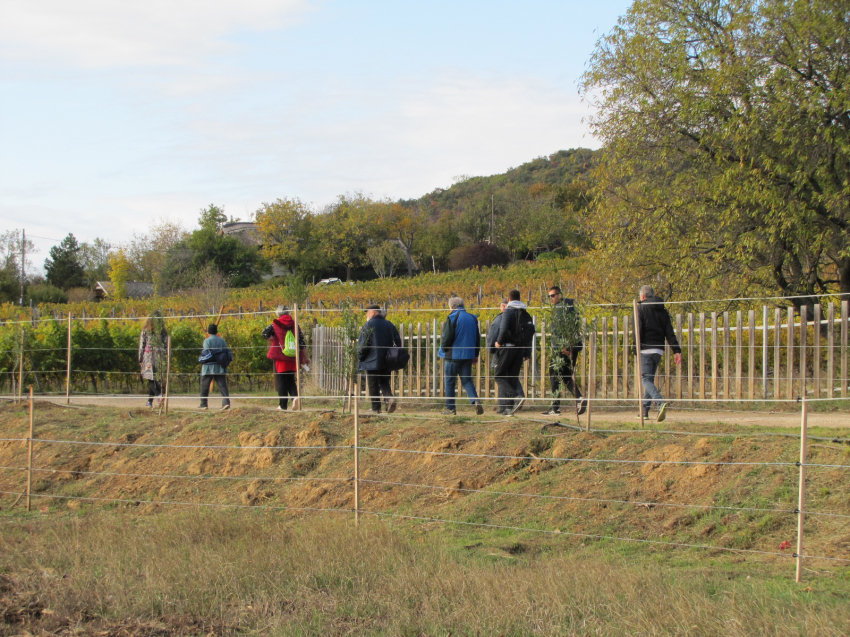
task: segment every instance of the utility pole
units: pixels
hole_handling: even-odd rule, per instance
[[[21,249],[21,270],[20,293],[20,305],[23,306],[24,291],[25,277],[25,264],[26,244],[25,229],[22,230]]]

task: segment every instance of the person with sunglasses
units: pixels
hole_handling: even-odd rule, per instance
[[[554,286],[549,289],[548,298],[552,306],[552,319],[553,341],[557,346],[559,351],[553,353],[549,360],[549,378],[554,399],[549,409],[542,413],[546,415],[560,415],[560,398],[564,396],[564,390],[568,391],[576,398],[576,414],[581,415],[587,411],[587,400],[583,397],[574,377],[575,364],[583,347],[578,314],[573,299],[563,297],[560,287]]]

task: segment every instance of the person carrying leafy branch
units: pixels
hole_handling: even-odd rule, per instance
[[[166,330],[163,318],[160,312],[156,311],[152,316],[148,317],[140,334],[138,354],[138,358],[141,368],[141,377],[148,382],[149,397],[147,403],[147,407],[151,408],[155,397],[162,401],[164,386],[164,376],[167,353],[168,334]]]
[[[583,398],[574,376],[576,362],[583,347],[581,316],[577,310],[573,299],[562,297],[561,289],[557,285],[549,288],[548,297],[551,304],[550,319],[552,333],[549,363],[549,376],[554,399],[548,411],[542,413],[546,415],[560,415],[560,399],[564,394],[564,390],[568,390],[576,399],[576,414],[581,415],[587,411],[587,400]]]

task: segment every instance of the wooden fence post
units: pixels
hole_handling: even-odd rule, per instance
[[[66,404],[70,404],[70,392],[71,372],[72,350],[72,316],[69,311],[68,316],[67,343],[67,358],[66,381]]]
[[[821,394],[820,346],[821,316],[822,312],[822,308],[820,304],[815,304],[814,311],[812,353],[813,370],[814,398],[819,399]]]
[[[633,304],[634,321],[635,323],[634,331],[636,350],[635,371],[636,393],[640,414],[640,418],[641,428],[644,428],[644,411],[642,403],[640,388],[641,384],[641,352],[638,299],[634,299]]]
[[[748,315],[748,332],[749,340],[748,347],[749,351],[748,356],[748,369],[749,373],[748,392],[748,396],[751,401],[755,398],[755,357],[756,353],[755,342],[755,310],[749,310]]]
[[[828,388],[827,397],[831,399],[835,396],[834,388],[835,382],[835,359],[834,355],[835,345],[835,332],[834,328],[835,316],[835,305],[831,301],[828,306],[828,310],[827,357],[827,366]]]
[[[842,399],[847,397],[848,382],[847,378],[848,368],[848,309],[850,309],[850,301],[842,300],[840,314],[841,318],[840,323],[840,346],[841,358],[840,363],[841,377],[840,390]]]
[[[793,400],[794,396],[794,345],[795,337],[794,310],[792,306],[787,309],[787,340],[786,344],[787,350],[786,356],[787,376],[787,396],[788,400]]]
[[[801,320],[800,341],[800,396],[807,397],[806,376],[807,378],[807,364],[808,360],[807,353],[808,338],[807,340],[808,322],[808,306],[802,305],[800,309]]]
[[[360,391],[359,384],[359,374],[355,374],[354,381],[354,409],[353,407],[354,416],[353,420],[354,424],[354,500],[355,523],[359,526],[360,516],[360,478],[359,455],[359,395]]]
[[[28,449],[27,479],[26,498],[26,509],[29,513],[31,509],[32,470],[33,447],[34,429],[34,416],[33,389],[31,385],[29,388],[29,426]]]
[[[802,576],[803,534],[804,518],[805,496],[805,469],[807,438],[807,401],[805,395],[801,399],[802,404],[801,413],[801,430],[799,472],[799,485],[797,515],[798,513],[796,560],[796,574],[795,581],[800,584]]]
[[[591,416],[595,398],[596,398],[596,374],[597,364],[596,360],[597,350],[597,335],[594,322],[592,331],[590,335],[590,348],[589,379],[587,385],[588,400],[587,407],[587,412],[586,431],[590,433],[591,423]]]
[[[17,403],[22,403],[23,389],[23,375],[24,359],[25,337],[25,330],[22,325],[21,332],[21,341],[19,361],[19,367],[18,392]]]
[[[781,394],[781,329],[782,325],[781,316],[781,309],[777,307],[774,312],[774,344],[773,348],[774,354],[773,368],[774,372],[774,398],[779,401]]]
[[[762,350],[762,398],[766,400],[768,396],[768,378],[769,356],[768,326],[769,318],[768,307],[764,304],[763,309],[762,325],[763,329]]]
[[[301,395],[300,372],[301,367],[300,356],[300,341],[301,343],[298,320],[298,305],[296,302],[293,306],[293,316],[296,354],[295,356],[296,370],[296,396],[292,402],[292,411],[301,411]]]
[[[170,377],[171,355],[172,357],[171,342],[171,335],[168,335],[167,340],[167,349],[166,370],[164,394],[164,412],[166,416],[168,415],[169,403]]]

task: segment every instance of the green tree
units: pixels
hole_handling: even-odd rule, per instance
[[[351,269],[366,263],[366,252],[370,234],[376,234],[376,228],[369,228],[369,218],[374,201],[360,193],[339,196],[338,201],[323,214],[316,217],[318,235],[322,252],[328,265],[346,267],[346,280],[351,280]]]
[[[214,204],[210,204],[207,208],[202,209],[199,219],[199,224],[201,229],[217,232],[221,230],[223,226],[228,220],[223,208],[218,207]],[[235,222],[235,219],[230,220]]]
[[[130,262],[123,248],[115,251],[109,255],[109,277],[113,287],[113,295],[115,299],[119,300],[127,298],[127,283],[129,279],[131,266]]]
[[[74,287],[82,287],[85,283],[85,273],[81,263],[80,246],[73,234],[69,234],[58,246],[51,247],[49,258],[45,260],[44,266],[47,282],[64,290]]]
[[[108,278],[110,253],[111,246],[106,240],[96,237],[92,243],[84,242],[80,244],[79,259],[84,271],[84,277],[87,285],[92,286],[98,281]]]
[[[316,264],[316,254],[315,237],[313,233],[313,213],[298,198],[293,199],[278,199],[271,204],[263,203],[256,213],[256,222],[262,244],[262,252],[265,257],[280,264],[293,272],[305,272],[313,269]]]
[[[597,107],[590,128],[605,144],[605,154],[597,172],[596,204],[591,219],[602,256],[664,280],[685,294],[712,279],[725,288],[768,282],[787,295],[814,294],[837,282],[842,293],[850,292],[850,248],[847,241],[850,218],[850,100],[848,96],[850,49],[847,3],[839,0],[637,0],[612,32],[600,40],[583,80],[584,95]]]

